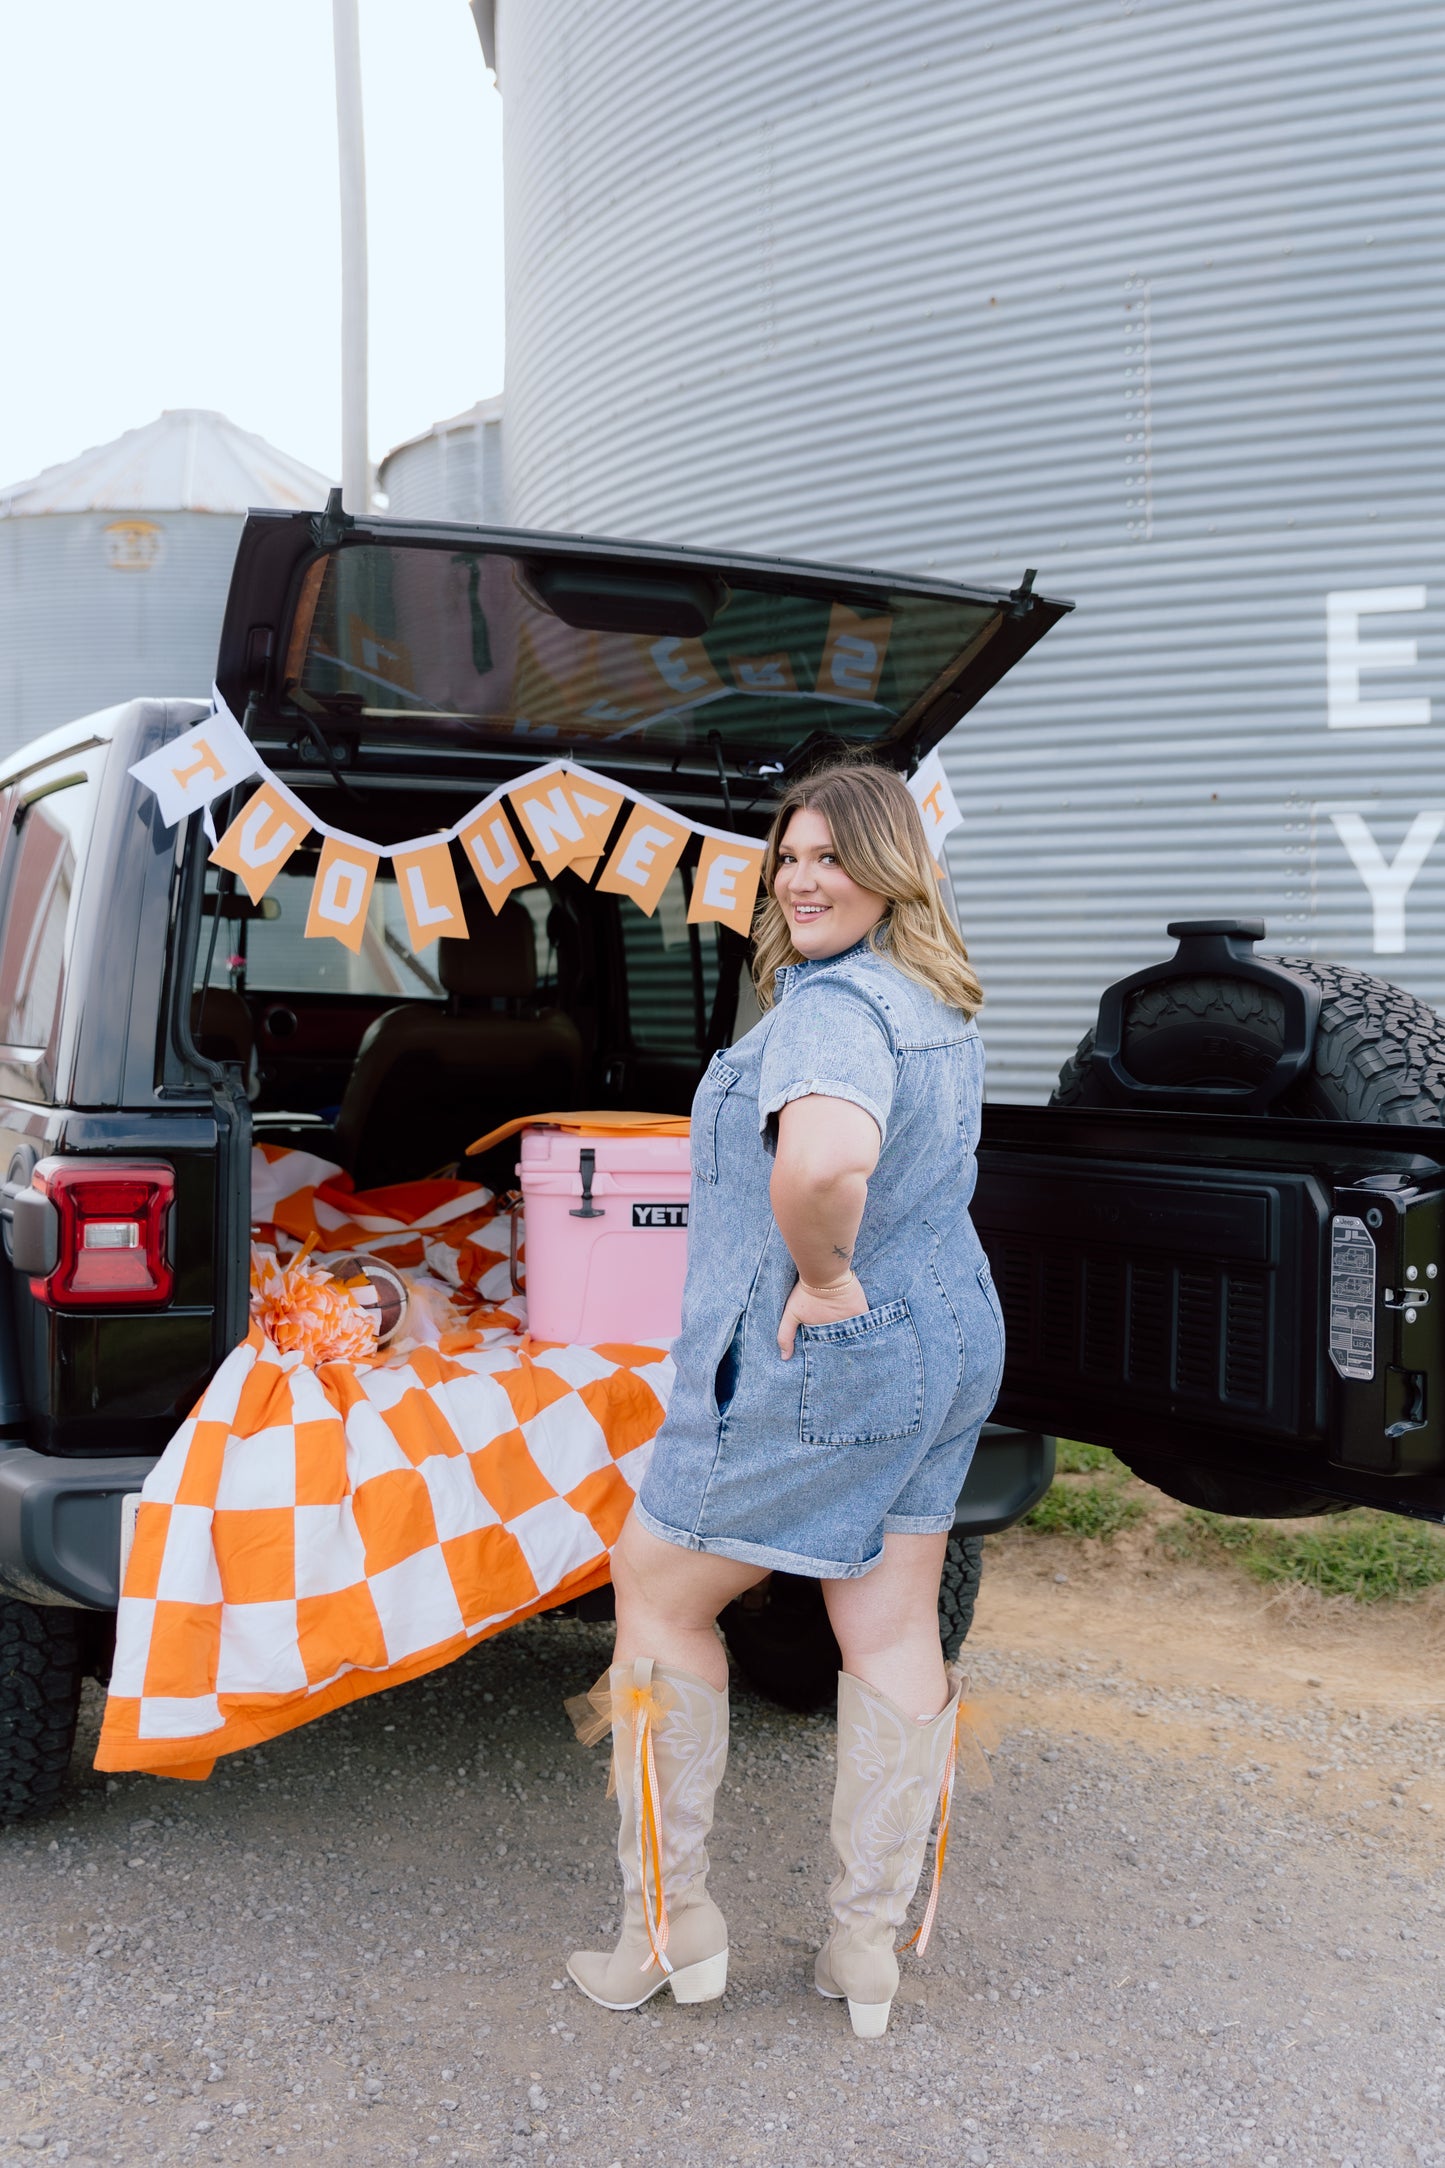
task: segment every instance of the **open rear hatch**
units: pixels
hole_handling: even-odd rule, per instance
[[[443,784],[461,777],[490,785],[539,760],[572,756],[702,818],[741,817],[771,794],[770,783],[827,746],[877,750],[907,773],[1072,605],[1033,594],[1029,574],[1011,595],[826,566],[536,534],[347,517],[333,505],[325,514],[251,513],[240,538],[217,670],[220,691],[274,768]],[[413,814],[400,808],[397,834],[409,833]]]

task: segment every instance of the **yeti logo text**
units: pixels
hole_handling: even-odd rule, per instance
[[[634,1203],[632,1207],[632,1224],[634,1228],[653,1228],[674,1229],[687,1227],[689,1206],[685,1203]]]

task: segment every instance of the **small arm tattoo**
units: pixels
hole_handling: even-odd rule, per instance
[[[832,1253],[846,1264],[851,1264],[853,1249],[834,1244]]]

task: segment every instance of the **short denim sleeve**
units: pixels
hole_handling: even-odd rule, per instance
[[[820,1094],[856,1104],[872,1117],[885,1141],[896,1081],[896,1061],[887,1024],[881,1010],[861,991],[842,979],[823,979],[785,996],[776,1013],[762,1054],[759,1087],[759,1125],[769,1151],[776,1147],[776,1118],[783,1106],[799,1098]]]

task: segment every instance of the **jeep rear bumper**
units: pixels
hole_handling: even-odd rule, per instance
[[[0,1446],[0,1593],[34,1604],[113,1611],[118,1604],[122,1501],[139,1489],[155,1463],[148,1457],[64,1460],[18,1446]]]
[[[1054,1478],[1056,1438],[991,1422],[985,1425],[955,1509],[954,1532],[962,1535],[979,1536],[995,1533],[1015,1524],[1046,1494]]]

